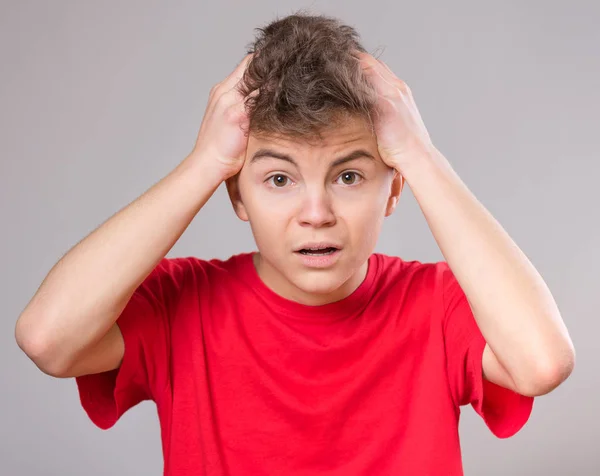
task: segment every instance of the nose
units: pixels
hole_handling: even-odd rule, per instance
[[[302,226],[321,227],[333,226],[336,222],[335,214],[332,205],[332,200],[326,189],[314,189],[307,190],[303,198],[301,207],[299,212],[298,219]]]

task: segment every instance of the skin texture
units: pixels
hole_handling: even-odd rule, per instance
[[[234,209],[239,218],[250,223],[259,251],[255,256],[255,265],[258,273],[267,286],[286,298],[309,305],[319,305],[340,300],[352,293],[365,278],[370,254],[374,250],[384,219],[394,211],[402,190],[403,180],[399,173],[385,164],[379,155],[376,138],[362,118],[351,117],[343,124],[324,133],[322,142],[314,143],[283,137],[259,137],[253,134],[249,136],[246,159],[240,173],[226,182]],[[317,269],[305,267],[294,250],[310,241],[332,241],[342,247],[338,261],[331,268]],[[255,153],[265,148],[290,156],[294,164],[280,158],[266,156],[252,160]],[[359,149],[369,153],[373,158],[361,157],[336,165],[335,161]]]

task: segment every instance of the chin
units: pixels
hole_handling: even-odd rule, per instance
[[[290,281],[299,289],[306,293],[325,296],[335,293],[345,283],[346,279],[337,271],[321,271],[317,272],[304,272],[302,276],[291,277]]]

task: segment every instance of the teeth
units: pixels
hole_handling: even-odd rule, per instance
[[[335,248],[330,247],[326,248],[316,248],[306,249],[300,250],[300,253],[306,255],[322,256],[334,253],[334,252],[338,250]]]

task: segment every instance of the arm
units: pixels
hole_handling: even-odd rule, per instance
[[[400,173],[409,184],[440,249],[468,300],[478,326],[487,343],[482,360],[484,377],[488,380],[527,396],[541,395],[549,392],[569,376],[574,366],[575,354],[573,345],[555,302],[545,282],[531,263],[500,225],[466,187],[445,158],[433,145],[408,85],[396,76],[386,64],[368,54],[356,52],[366,76],[378,94],[377,109],[380,113],[374,120],[379,152],[383,161]]]
[[[206,160],[190,156],[168,175],[138,198],[109,219],[76,245],[54,265],[17,321],[15,335],[19,346],[43,372],[54,376],[65,377],[108,370],[118,367],[123,355],[123,340],[115,322],[135,290],[180,237],[189,224],[220,183],[220,177],[207,171]]]
[[[173,246],[222,181],[239,172],[245,160],[249,119],[246,113],[244,99],[236,87],[252,57],[251,53],[243,59],[229,76],[212,88],[204,117],[194,149],[174,170],[133,202],[113,216],[70,250],[50,271],[16,323],[15,334],[18,345],[42,371],[53,376],[64,377],[95,373],[118,368],[124,355],[124,342],[116,321],[138,287]]]
[[[574,364],[574,349],[567,330],[551,293],[538,272],[501,226],[467,188],[441,153],[434,148],[430,154],[420,157],[409,166],[404,167],[404,175],[447,262],[468,299],[476,321],[487,343],[483,356],[484,376],[489,380],[525,395],[535,396],[547,393],[564,381],[571,372]]]

